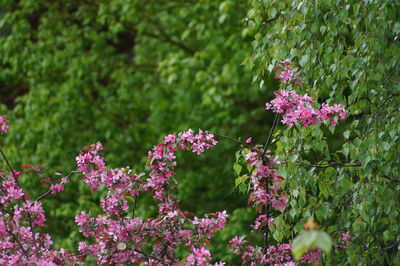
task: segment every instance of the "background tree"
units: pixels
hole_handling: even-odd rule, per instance
[[[240,64],[251,52],[251,34],[242,22],[246,14],[246,3],[234,1],[130,1],[114,0],[110,1],[2,1],[1,70],[0,82],[7,98],[1,98],[8,107],[8,118],[12,121],[13,135],[7,141],[7,153],[15,166],[30,163],[36,165],[47,164],[43,170],[46,176],[54,176],[54,172],[75,168],[74,158],[81,147],[100,140],[108,150],[121,152],[106,154],[110,166],[129,165],[137,170],[143,170],[147,151],[165,134],[189,128],[203,128],[232,136],[261,135],[263,130],[258,125],[267,123],[268,118],[260,108],[267,97],[261,97],[258,88],[251,88],[251,76]],[[189,158],[182,162],[181,172],[185,173],[179,187],[179,196],[184,207],[198,214],[224,208],[231,210],[244,205],[233,191],[232,152],[236,147],[224,141],[213,154],[208,154],[200,161]],[[46,202],[44,207],[49,215],[48,229],[54,235],[57,245],[74,248],[79,237],[74,231],[73,216],[84,209],[96,208],[95,198],[90,197],[87,188],[79,184],[76,178],[66,192]],[[37,193],[46,191],[46,186],[34,187],[38,180],[23,180]],[[22,96],[14,99],[9,92]],[[204,168],[210,161],[213,169]]]

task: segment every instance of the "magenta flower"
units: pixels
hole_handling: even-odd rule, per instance
[[[8,124],[7,126],[8,120],[6,120],[6,116],[0,116],[0,133],[7,133],[7,132],[9,128]]]
[[[316,109],[310,104],[316,101],[306,94],[302,95],[298,94],[294,91],[281,90],[275,93],[276,98],[269,103],[266,104],[265,109],[282,115],[282,124],[291,125],[298,123],[306,127],[310,125],[315,125],[320,124],[324,121],[329,121],[332,126],[336,125],[338,120],[344,120],[347,116],[346,110],[339,104],[335,104],[332,106],[323,103],[320,109]]]

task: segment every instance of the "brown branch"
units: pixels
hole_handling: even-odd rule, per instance
[[[332,167],[362,167],[362,165],[361,163],[353,164],[346,164],[338,162],[331,162],[331,163],[323,165],[316,164],[312,164],[298,163],[298,165],[310,168],[314,167],[316,168],[320,168],[322,169]]]
[[[145,32],[142,34],[148,35],[146,36],[162,40],[167,42],[183,50],[187,53],[191,55],[193,55],[195,54],[195,50],[194,50],[188,46],[171,38],[171,37],[166,34],[161,33],[160,35],[158,34],[153,33],[149,32]]]
[[[256,152],[260,155],[261,155],[260,150],[252,146],[247,144],[240,140],[227,136],[221,135],[213,132],[209,132],[216,136],[220,138],[222,138],[230,140],[246,147],[247,148],[251,149],[252,151]]]
[[[280,116],[279,114],[276,114],[274,120],[263,149],[262,156],[262,163],[263,165],[267,165],[267,161],[265,157],[266,152],[269,145],[270,145],[273,133],[275,129]],[[268,226],[265,227],[264,238],[264,253],[267,257],[268,244],[269,238],[269,230]],[[269,219],[270,207],[271,206],[267,203],[265,211],[265,216],[266,214],[267,219]],[[269,181],[267,178],[266,183],[266,193],[269,193]]]
[[[197,52],[192,48],[190,47],[185,44],[174,39],[168,34],[165,31],[162,27],[163,26],[159,25],[156,21],[150,19],[150,21],[157,29],[159,33],[160,34],[156,34],[148,31],[142,32],[146,35],[153,38],[160,39],[169,43],[183,50],[187,53],[191,55],[193,55]]]
[[[271,141],[272,135],[275,128],[277,124],[277,122],[279,119],[280,115],[278,114],[276,114],[274,120],[272,127],[270,131],[264,147],[263,150],[262,156],[262,160],[264,161],[264,157],[268,147]]]

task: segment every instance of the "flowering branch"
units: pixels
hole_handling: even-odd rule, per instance
[[[18,181],[18,179],[15,175],[15,173],[10,164],[0,145],[0,152],[10,171],[12,178],[13,176],[14,181],[18,187],[22,192],[22,197],[25,203],[25,204],[29,205],[22,187],[21,186]],[[39,256],[36,239],[35,234],[33,229],[32,218],[30,212],[27,212],[29,225],[33,240],[34,240],[35,250],[37,256],[39,259]],[[7,125],[7,129],[8,131],[8,127]]]
[[[49,190],[45,193],[38,197],[35,201],[39,201],[41,200],[50,194],[54,194],[53,193],[54,190],[50,190],[52,189]],[[68,179],[73,175],[81,172],[77,171],[72,171],[64,178]]]

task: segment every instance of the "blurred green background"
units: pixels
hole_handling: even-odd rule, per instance
[[[1,142],[15,169],[25,164],[44,165],[43,174],[56,180],[55,172],[65,175],[76,168],[74,159],[82,146],[101,141],[107,149],[105,156],[109,167],[130,167],[136,171],[145,171],[146,154],[164,135],[190,128],[207,130],[237,138],[252,136],[255,143],[263,143],[274,116],[264,110],[264,104],[272,98],[279,85],[273,78],[272,69],[281,60],[288,58],[298,65],[306,81],[300,92],[309,94],[320,102],[341,103],[350,111],[349,120],[332,134],[325,126],[318,126],[318,131],[290,129],[275,146],[277,155],[288,161],[288,188],[295,189],[310,202],[292,196],[292,206],[281,216],[273,238],[278,241],[290,240],[298,233],[306,217],[320,211],[319,223],[330,232],[329,226],[336,226],[352,232],[358,244],[347,251],[338,254],[338,261],[359,262],[361,253],[366,254],[363,263],[378,263],[398,259],[399,224],[398,188],[399,166],[399,61],[400,7],[398,1],[319,0],[315,1],[285,0],[281,1],[231,0],[69,0],[61,1],[39,0],[0,0],[0,109],[10,120],[11,131]],[[245,233],[256,214],[246,204],[246,196],[234,189],[235,174],[232,169],[238,145],[222,140],[217,148],[199,157],[185,153],[179,154],[178,193],[182,208],[200,215],[212,211],[227,209],[231,216],[228,228],[217,235],[213,249],[216,258],[232,261],[226,246],[232,236]],[[74,250],[81,237],[72,218],[83,209],[98,213],[99,195],[93,195],[76,175],[66,187],[66,191],[43,200],[48,219],[45,229],[51,234],[56,246]],[[335,160],[363,161],[365,168],[352,170],[335,170],[301,169],[293,164],[306,147],[318,147],[320,155]],[[25,175],[23,185],[34,198],[49,189],[35,175]],[[350,193],[353,199],[347,209],[326,210],[324,203],[338,201]],[[139,205],[141,216],[152,215],[151,200],[142,198]],[[333,188],[322,195],[323,187],[347,181],[345,188]],[[391,207],[388,212],[381,206],[383,202]],[[388,183],[386,176],[397,181]]]

